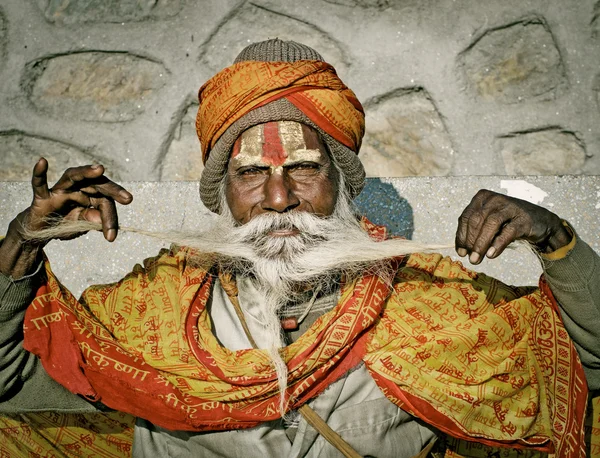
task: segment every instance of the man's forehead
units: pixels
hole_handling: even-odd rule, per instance
[[[317,131],[303,124],[293,121],[275,121],[257,125],[244,131],[236,141],[233,148],[231,158],[238,166],[246,163],[259,162],[276,167],[281,166],[287,161],[315,160],[319,156],[326,155],[326,151],[319,137]]]

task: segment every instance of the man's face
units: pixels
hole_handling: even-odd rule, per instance
[[[333,213],[337,197],[337,173],[317,132],[308,126],[296,122],[283,121],[261,124],[244,131],[235,142],[227,170],[226,187],[226,200],[234,218],[238,223],[245,224],[257,215],[270,212],[283,213],[293,210],[310,212],[320,216],[327,216]]]

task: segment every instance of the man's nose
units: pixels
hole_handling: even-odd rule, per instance
[[[262,208],[267,211],[274,211],[280,213],[289,211],[300,205],[300,201],[291,187],[289,179],[284,172],[275,171],[269,175],[264,185],[264,198],[262,204]]]

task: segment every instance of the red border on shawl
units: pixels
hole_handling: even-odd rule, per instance
[[[436,410],[427,402],[406,392],[393,383],[381,376],[373,372],[370,372],[377,385],[384,390],[393,394],[400,402],[400,407],[418,417],[437,428],[441,431],[453,437],[460,439],[491,446],[535,450],[550,453],[554,453],[554,446],[551,440],[546,438],[542,438],[545,445],[540,444],[536,445],[534,441],[524,443],[520,440],[508,441],[493,440],[479,437],[470,436],[463,432],[450,418]]]

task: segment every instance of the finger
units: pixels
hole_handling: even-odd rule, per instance
[[[33,169],[32,177],[31,182],[34,194],[34,198],[45,199],[49,197],[49,191],[47,183],[47,177],[48,163],[46,159],[42,157],[38,161],[35,165]]]
[[[455,248],[458,255],[462,257],[466,256],[468,253],[467,247],[469,216],[465,209],[459,218],[457,230],[455,238]]]
[[[88,194],[80,191],[75,191],[77,192],[72,192],[61,194],[60,195],[64,201],[69,203],[73,207],[78,207],[87,208],[93,206],[92,199]]]
[[[473,252],[474,246],[484,221],[485,220],[485,216],[480,208],[467,207],[463,213],[459,218],[459,222],[455,242],[457,252],[460,256],[464,256]]]
[[[80,191],[84,192],[93,197],[106,197],[114,200],[121,204],[127,205],[133,201],[133,195],[120,185],[106,178],[106,181],[102,181],[98,183],[92,183],[85,187],[80,189]]]
[[[78,191],[72,192],[58,193],[52,196],[52,201],[53,205],[51,213],[65,215],[78,207],[81,208],[86,208],[92,206],[90,196],[85,193]]]
[[[104,166],[97,164],[93,165],[90,165],[68,168],[57,182],[52,188],[52,191],[67,190],[71,188],[79,188],[84,180],[89,179],[96,179],[102,176],[104,172]]]
[[[118,231],[118,214],[114,200],[105,198],[99,199],[95,199],[91,199],[92,204],[100,213],[102,225],[102,229],[105,239],[110,242],[114,241],[116,239]]]
[[[506,224],[508,220],[501,212],[494,212],[487,216],[481,225],[479,233],[474,241],[471,254],[469,259],[471,263],[476,264],[480,263],[483,259],[484,255],[493,256],[498,247],[492,245],[497,238]]]
[[[65,216],[65,219],[73,221],[86,221],[98,225],[102,225],[102,218],[100,210],[99,210],[91,206],[84,208],[79,207],[72,212]],[[78,236],[86,232],[81,232],[83,233],[76,235]]]
[[[472,199],[459,217],[458,222],[457,230],[455,238],[455,248],[459,256],[465,256],[472,251],[474,241],[480,230],[480,225],[483,220],[481,214],[487,195],[490,191],[480,190]]]
[[[87,207],[79,207],[74,210],[64,217],[65,220],[76,221],[85,221],[99,225],[102,224],[102,220],[101,215],[99,210],[91,206]]]
[[[488,250],[486,254],[487,257],[492,259],[497,257],[501,255],[506,248],[514,241],[519,237],[520,233],[520,228],[518,223],[512,221],[503,226],[498,234],[494,239],[492,245]]]

